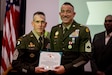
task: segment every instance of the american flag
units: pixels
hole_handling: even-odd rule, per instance
[[[2,50],[1,63],[1,67],[0,68],[1,72],[0,70],[1,74],[0,75],[2,75],[3,72],[7,70],[10,66],[12,62],[14,50],[15,50],[16,40],[18,33],[18,29],[17,29],[19,25],[19,20],[20,10],[19,12],[20,8],[20,1],[22,0],[6,0],[6,10],[4,22],[3,28],[3,32],[2,45]]]

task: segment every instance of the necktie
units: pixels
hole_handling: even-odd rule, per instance
[[[40,35],[39,40],[40,48],[42,48],[42,37]]]
[[[65,36],[65,35],[68,30],[66,27],[63,32],[63,36]]]

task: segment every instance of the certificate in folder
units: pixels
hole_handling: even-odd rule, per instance
[[[47,70],[54,70],[55,67],[60,65],[61,64],[61,60],[62,52],[53,52],[41,51],[40,54],[39,63],[39,67],[43,67]]]

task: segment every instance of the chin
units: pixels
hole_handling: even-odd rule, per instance
[[[67,21],[63,21],[63,23],[67,24],[69,22]]]
[[[66,24],[69,23],[69,22],[70,21],[66,20],[61,21]]]
[[[44,32],[42,31],[38,32],[40,33]]]
[[[68,25],[70,23],[66,22],[64,22],[62,23]]]
[[[44,31],[37,31],[37,33],[42,33]]]

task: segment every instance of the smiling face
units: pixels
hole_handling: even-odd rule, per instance
[[[62,22],[63,22],[63,24],[67,25],[71,24],[75,15],[75,13],[73,7],[69,5],[62,5],[61,10],[60,14],[59,12]]]
[[[33,26],[35,31],[39,34],[43,33],[45,29],[47,22],[45,20],[45,16],[40,14],[36,14],[35,16],[34,14],[32,25]]]

